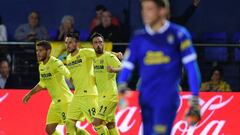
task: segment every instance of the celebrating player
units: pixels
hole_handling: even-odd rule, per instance
[[[145,30],[138,31],[132,40],[128,49],[126,52],[123,64],[123,69],[119,76],[119,90],[122,91],[127,89],[127,82],[131,72],[135,66],[139,66],[141,82],[139,87],[140,93],[139,102],[142,110],[143,130],[145,135],[170,135],[173,123],[176,116],[176,112],[179,105],[179,81],[180,81],[182,65],[184,66],[188,74],[189,85],[193,95],[190,104],[190,109],[187,114],[190,119],[191,124],[195,124],[200,120],[200,116],[198,98],[200,82],[200,76],[197,61],[197,56],[193,47],[192,44],[191,38],[187,30],[183,27],[172,23],[166,20],[167,15],[169,10],[165,0],[141,0],[142,10],[142,15],[145,26]]]
[[[83,117],[87,119],[89,123],[92,123],[95,115],[97,106],[98,98],[98,93],[96,85],[95,80],[93,65],[93,59],[97,57],[96,56],[95,51],[92,49],[79,49],[78,44],[78,40],[79,38],[77,33],[68,33],[65,39],[65,42],[67,47],[67,51],[70,53],[67,57],[66,62],[67,62],[67,66],[71,74],[72,81],[75,88],[74,96],[68,110],[67,121],[67,134],[70,135],[75,135],[77,129],[75,125],[77,120],[83,120]],[[93,124],[94,127],[99,135],[105,135],[107,130],[107,128],[103,125],[97,125]],[[86,130],[83,134],[89,134]]]
[[[94,61],[94,71],[96,79],[96,83],[98,91],[99,96],[98,97],[98,107],[95,118],[93,123],[97,125],[101,125],[105,123],[106,123],[107,128],[110,135],[120,135],[117,128],[116,127],[115,119],[115,115],[118,99],[118,95],[116,81],[116,73],[118,73],[121,69],[121,63],[115,55],[109,52],[104,51],[104,38],[101,34],[97,33],[94,33],[91,38],[93,47],[97,56],[97,57]]]
[[[37,58],[39,62],[39,66],[40,80],[38,84],[33,88],[32,88],[30,92],[24,96],[23,101],[25,103],[27,103],[32,96],[42,90],[46,88],[47,88],[48,91],[52,99],[52,101],[49,108],[47,116],[46,127],[46,131],[48,135],[59,135],[61,134],[56,131],[57,124],[64,124],[66,119],[66,115],[69,103],[71,102],[73,95],[69,89],[65,81],[65,77],[70,78],[70,74],[69,70],[65,67],[61,61],[52,56],[50,56],[51,50],[51,46],[49,42],[45,41],[40,41],[37,45],[36,50]]]

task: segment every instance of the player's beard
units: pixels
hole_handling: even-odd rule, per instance
[[[39,62],[45,61],[47,59],[47,55],[45,55],[39,58],[38,59]],[[38,57],[39,57],[39,56],[38,55]]]
[[[68,52],[72,54],[73,53],[77,50],[76,48],[74,49],[68,49]]]
[[[96,53],[99,54],[103,54],[103,49],[99,47],[98,46],[95,50]]]

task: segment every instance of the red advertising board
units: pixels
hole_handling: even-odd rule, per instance
[[[190,98],[191,94],[184,91],[181,95],[181,102],[172,132],[173,135],[209,135],[215,134],[226,135],[236,135],[240,134],[239,130],[240,126],[239,122],[240,120],[240,93],[200,93],[200,100],[202,119],[195,127],[190,127],[188,123],[184,119],[184,115],[185,111],[188,106],[187,100]],[[52,101],[46,91],[43,91],[35,95],[34,95],[27,105],[22,103],[22,97],[29,91],[23,90],[0,90],[0,135],[45,135],[45,120],[49,104]],[[131,92],[127,99],[128,103],[128,107],[122,109],[118,109],[116,114],[117,120],[117,125],[122,135],[141,135],[142,133],[141,111],[138,105],[138,92]],[[91,134],[96,135],[91,125],[86,122],[76,124],[80,127],[86,128]],[[63,133],[64,131],[63,126],[58,126],[57,130]]]

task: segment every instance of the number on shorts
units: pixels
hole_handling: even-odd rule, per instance
[[[104,106],[100,106],[100,111],[99,112],[105,113],[107,109],[107,107],[106,106],[104,107]],[[102,110],[104,111],[102,112]],[[104,108],[104,109],[103,109]]]
[[[65,112],[62,112],[62,117],[64,121],[66,119],[66,115]]]
[[[88,111],[90,115],[91,116],[95,116],[96,110],[95,108],[91,108],[93,109],[89,109]]]

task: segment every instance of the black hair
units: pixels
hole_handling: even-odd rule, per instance
[[[140,3],[147,1],[151,1],[155,3],[158,7],[168,7],[169,4],[168,4],[167,0],[139,0],[142,2]]]
[[[45,40],[41,40],[43,41],[39,41],[36,45],[36,46],[41,47],[42,47],[47,50],[51,50],[52,48],[51,47],[51,43]]]
[[[94,41],[92,40],[96,37],[101,37],[104,41],[104,37],[99,33],[95,32],[96,33],[93,33],[91,37],[91,41]]]
[[[97,11],[101,10],[106,11],[108,9],[103,5],[100,4],[96,6],[95,10]]]
[[[79,33],[75,32],[69,32],[71,33],[67,33],[66,36],[66,37],[70,37],[76,39],[74,40],[79,41]]]
[[[1,59],[0,60],[0,64],[4,63],[2,62],[7,62],[9,66],[9,60],[8,62],[7,58],[3,58]]]

